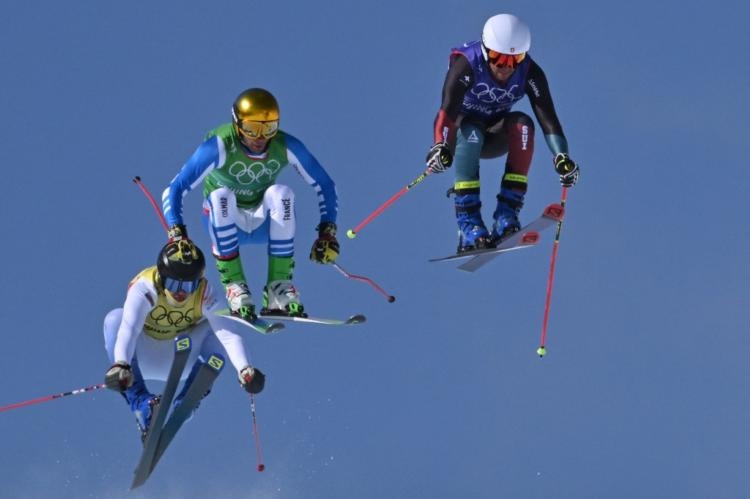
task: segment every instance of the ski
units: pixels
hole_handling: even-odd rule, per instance
[[[354,325],[366,322],[366,317],[362,314],[356,314],[351,316],[346,319],[324,318],[307,316],[305,317],[282,315],[275,315],[271,314],[260,316],[265,319],[274,319],[284,321],[289,321],[299,323],[317,324],[335,326]]]
[[[164,423],[188,358],[192,347],[191,339],[186,336],[180,336],[175,339],[174,346],[175,351],[174,357],[160,402],[155,408],[144,440],[142,453],[134,473],[131,489],[138,487],[144,483],[149,477]]]
[[[467,260],[457,267],[461,270],[472,272],[480,268],[502,253],[532,246],[539,242],[539,232],[555,224],[561,220],[564,214],[564,208],[559,204],[551,204],[546,207],[541,216],[522,228],[517,232],[502,240],[496,248],[473,250],[440,258],[430,259],[429,262],[435,262],[461,260]]]
[[[214,353],[201,366],[181,402],[173,411],[162,430],[151,465],[152,471],[183,424],[191,417],[193,412],[198,406],[203,398],[212,387],[214,382],[220,373],[225,363],[224,356]]]
[[[472,259],[483,255],[496,254],[516,250],[535,245],[539,240],[539,233],[534,231],[527,231],[525,227],[502,241],[499,245],[494,248],[471,250],[443,257],[435,258],[428,260],[430,262],[440,262]]]
[[[255,320],[251,321],[246,320],[238,316],[234,315],[227,309],[222,309],[215,313],[215,315],[226,318],[247,326],[262,334],[273,334],[285,328],[284,324],[277,322],[270,322],[261,318],[256,318]]]
[[[507,240],[510,244],[514,244],[513,240],[518,241],[519,236],[523,241],[524,232],[536,232],[537,234],[543,230],[556,224],[564,217],[564,206],[554,203],[547,206],[540,217],[530,223],[519,231],[522,234],[517,233],[500,243],[501,248]],[[495,258],[500,253],[491,251],[490,252],[476,256],[458,266],[460,270],[472,272],[480,268]],[[526,247],[521,242],[520,247]]]

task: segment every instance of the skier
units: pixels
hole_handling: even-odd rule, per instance
[[[183,196],[203,179],[203,220],[212,241],[212,250],[231,312],[249,321],[255,320],[257,316],[240,258],[240,245],[267,243],[268,257],[267,279],[263,294],[262,314],[306,316],[299,294],[292,282],[294,263],[294,238],[296,229],[295,196],[291,188],[275,181],[285,167],[291,165],[317,193],[320,216],[318,235],[310,254],[310,260],[321,264],[334,263],[339,253],[339,244],[336,238],[337,196],[334,183],[321,165],[300,140],[279,129],[279,105],[270,91],[253,87],[238,95],[232,107],[232,122],[213,129],[171,182],[163,195],[163,211],[170,227],[169,232],[172,241],[188,237],[182,214]]]
[[[174,405],[180,403],[201,365],[210,354],[225,350],[232,364],[237,370],[240,383],[247,392],[254,394],[261,392],[265,383],[265,375],[249,363],[242,338],[230,329],[231,321],[214,314],[224,306],[204,277],[205,259],[200,249],[188,240],[167,243],[159,253],[156,265],[143,270],[130,282],[123,307],[110,311],[104,319],[105,349],[112,364],[105,374],[106,387],[121,392],[135,415],[143,438],[148,430],[153,410],[160,398],[147,390],[144,379],[166,380],[174,356],[172,340],[180,334],[187,334],[194,344],[187,365],[193,365],[180,393],[175,398]]]
[[[568,144],[555,111],[546,76],[541,68],[528,53],[531,41],[529,27],[512,14],[498,14],[488,19],[484,26],[481,41],[468,42],[452,50],[442,92],[442,103],[434,122],[434,144],[426,155],[427,166],[435,173],[443,172],[455,162],[455,181],[452,189],[459,232],[458,253],[469,250],[495,247],[499,241],[520,229],[519,215],[527,188],[527,177],[534,149],[534,122],[526,113],[510,110],[526,94],[553,157],[553,164],[563,186],[572,187],[579,178],[579,168],[568,154]],[[507,158],[493,217],[494,221],[491,232],[485,226],[481,213],[479,167],[481,158],[495,158],[506,154]]]

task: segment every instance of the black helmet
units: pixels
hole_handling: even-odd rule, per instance
[[[200,249],[189,240],[181,240],[167,243],[159,253],[157,261],[157,270],[163,284],[167,278],[179,281],[197,281],[202,277],[205,269],[205,259],[203,254]]]

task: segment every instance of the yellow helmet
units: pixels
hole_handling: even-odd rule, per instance
[[[252,88],[244,91],[236,98],[232,108],[232,119],[237,133],[251,138],[272,138],[278,130],[279,118],[279,108],[275,97],[267,90],[260,88]]]

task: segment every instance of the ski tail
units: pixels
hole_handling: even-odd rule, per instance
[[[240,323],[264,335],[275,333],[285,328],[284,324],[277,322],[271,322],[260,317],[251,321],[232,314],[229,309],[223,309],[216,312],[215,315],[224,318]]]

